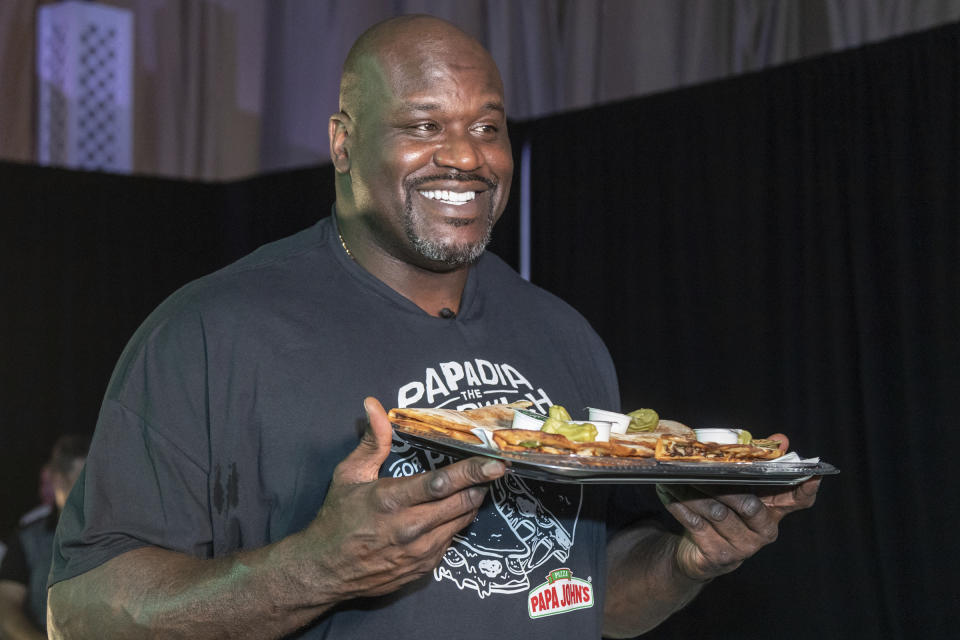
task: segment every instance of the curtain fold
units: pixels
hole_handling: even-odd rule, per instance
[[[324,0],[100,0],[135,12],[135,173],[208,180],[229,180],[260,173],[329,162],[326,120],[336,109],[340,66],[353,39],[372,23],[401,13],[426,12],[453,21],[487,45],[503,72],[510,117],[520,120],[642,96],[766,68],[800,58],[843,49],[960,19],[960,0],[912,0],[771,2],[762,0]],[[0,5],[0,151],[0,159],[30,161],[35,157],[33,50],[33,24],[36,7],[53,0],[4,0]]]

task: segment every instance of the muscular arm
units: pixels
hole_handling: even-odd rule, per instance
[[[52,586],[48,593],[48,630],[51,638],[132,637],[208,638],[256,636],[261,637],[279,637],[305,624],[331,606],[331,601],[317,597],[289,560],[297,546],[296,535],[279,543],[253,551],[213,560],[202,560],[151,546],[127,552],[88,572]]]
[[[604,638],[632,638],[649,630],[689,603],[710,579],[694,580],[683,574],[676,560],[680,537],[665,531],[656,523],[643,523],[619,532],[609,542],[607,548],[608,576],[604,612]]]
[[[24,610],[27,596],[27,586],[21,583],[8,580],[0,580],[0,640],[42,640],[47,637],[31,622]]]
[[[486,484],[505,473],[501,463],[480,458],[464,460],[435,471],[405,478],[377,478],[379,469],[389,452],[392,429],[380,404],[369,398],[366,404],[371,425],[357,449],[337,467],[320,513],[306,529],[266,547],[208,561],[152,547],[127,552],[88,572],[52,586],[49,591],[48,630],[51,638],[119,637],[208,638],[280,637],[295,631],[345,600],[389,593],[433,570],[455,534],[472,521],[486,493]]]

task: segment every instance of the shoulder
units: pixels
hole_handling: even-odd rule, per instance
[[[326,238],[329,231],[329,219],[324,219],[313,226],[293,235],[264,245],[233,263],[188,283],[169,296],[146,318],[145,326],[152,328],[186,316],[207,315],[219,313],[229,314],[237,311],[237,307],[268,306],[277,298],[292,299],[290,287],[300,286],[312,279],[304,278],[304,274],[323,268],[326,255]]]
[[[303,282],[303,273],[320,268],[327,254],[326,250],[328,237],[331,227],[329,218],[325,218],[311,227],[290,236],[265,244],[233,263],[187,284],[168,298],[158,309],[166,312],[183,307],[205,310],[234,297],[249,301],[269,296],[285,283]]]
[[[283,306],[304,305],[303,289],[325,280],[320,274],[325,269],[329,270],[330,258],[328,248],[329,218],[325,218],[313,226],[294,235],[266,244],[232,264],[188,283],[170,295],[151,312],[133,334],[120,357],[109,386],[111,395],[133,370],[147,369],[200,371],[215,342],[228,336],[240,346],[245,337],[253,338],[268,319],[284,313]],[[176,363],[177,367],[163,366],[161,362]],[[314,273],[318,277],[304,277]]]

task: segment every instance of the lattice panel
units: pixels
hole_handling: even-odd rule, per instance
[[[67,2],[39,8],[37,70],[39,76],[38,159],[41,163],[96,170],[127,172],[132,171],[132,12],[87,2]]]

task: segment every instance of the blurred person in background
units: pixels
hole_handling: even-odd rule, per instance
[[[89,446],[89,436],[63,435],[55,442],[50,459],[41,472],[41,495],[44,501],[21,518],[16,530],[6,541],[7,552],[0,560],[0,640],[14,640],[46,638],[46,584],[51,560],[53,536],[60,512],[84,464]]]

